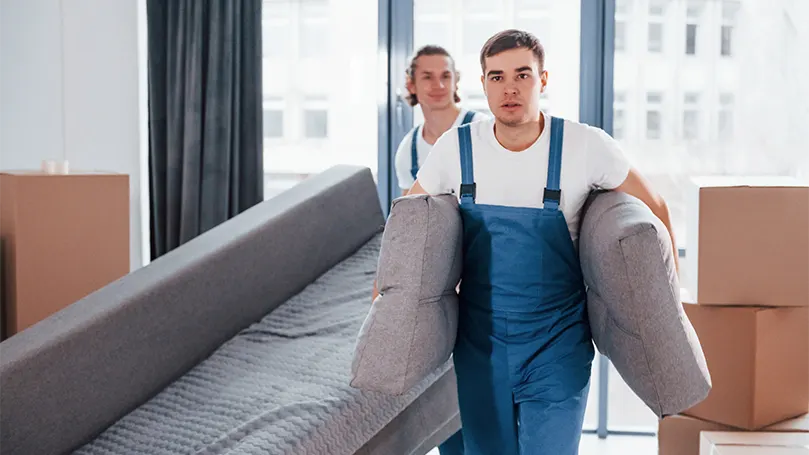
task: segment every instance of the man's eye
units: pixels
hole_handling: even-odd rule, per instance
[[[522,79],[525,79],[529,77],[529,75],[524,73],[523,73],[518,76]]]
[[[491,79],[493,81],[499,81],[501,78],[501,76],[492,76]]]

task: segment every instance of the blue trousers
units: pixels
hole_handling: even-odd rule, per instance
[[[461,429],[455,433],[442,444],[439,447],[439,451],[440,455],[464,455],[463,435]]]
[[[577,396],[560,403],[546,403],[538,401],[527,401],[520,404],[517,409],[518,417],[518,425],[513,437],[518,441],[509,445],[519,447],[519,455],[560,454],[577,454],[589,388],[589,385]],[[439,446],[439,454],[444,455],[464,455],[463,431],[461,429]]]

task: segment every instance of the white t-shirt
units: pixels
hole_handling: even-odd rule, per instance
[[[402,190],[410,189],[414,182],[411,172],[412,164],[411,150],[413,133],[414,127],[404,136],[397,149],[395,156],[395,166],[398,183]],[[419,163],[424,163],[433,146],[426,141],[423,136],[423,128],[420,128],[417,137],[417,154]],[[452,127],[460,126],[468,110],[462,108]],[[472,122],[488,119],[490,117],[475,111]]]
[[[545,117],[545,126],[537,141],[524,151],[518,152],[509,151],[498,142],[494,133],[494,118],[472,124],[470,128],[472,147],[474,179],[476,184],[476,202],[483,204],[523,207],[542,208],[547,176],[550,139],[550,116],[543,113]],[[594,189],[613,189],[623,183],[629,172],[630,164],[616,141],[601,129],[571,121],[565,121],[560,182],[561,196],[560,207],[565,217],[573,241],[577,240],[581,210],[588,195]],[[428,194],[454,193],[460,197],[461,171],[458,135],[456,127],[449,130],[437,140],[417,176],[420,184]]]

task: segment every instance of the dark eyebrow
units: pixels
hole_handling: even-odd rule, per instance
[[[532,72],[532,68],[528,66],[524,66],[519,68],[517,68],[516,71],[517,73],[527,71]]]
[[[501,75],[505,73],[501,70],[492,70],[487,73],[487,76]]]

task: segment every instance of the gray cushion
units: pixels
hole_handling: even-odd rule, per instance
[[[705,399],[712,385],[705,360],[698,338],[681,305],[679,280],[676,273],[669,234],[660,220],[638,199],[620,192],[605,192],[591,196],[585,209],[579,239],[581,263],[587,287],[588,311],[594,340],[600,352],[611,360],[619,373],[633,391],[659,417],[678,413]]]
[[[353,360],[351,386],[361,389],[397,395],[405,392],[427,375],[446,363],[453,349],[457,331],[458,297],[455,289],[461,274],[462,225],[456,197],[451,195],[430,196],[415,195],[397,199],[393,203],[383,236],[377,273],[379,296],[373,303],[360,331]]]

